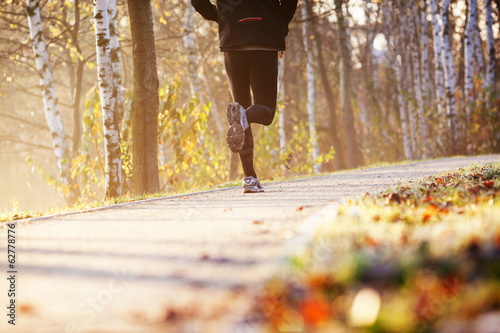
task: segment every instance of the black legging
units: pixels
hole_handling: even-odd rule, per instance
[[[278,58],[277,51],[242,51],[224,52],[224,59],[229,85],[234,101],[237,102],[246,109],[247,119],[249,123],[256,123],[268,126],[272,124],[276,111],[277,89],[278,65]],[[257,177],[253,165],[253,150],[254,146],[251,126],[245,132],[245,141],[243,146],[239,153],[240,158],[245,176],[250,176]]]

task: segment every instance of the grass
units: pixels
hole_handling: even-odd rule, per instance
[[[46,216],[66,213],[103,207],[117,204],[170,196],[186,194],[193,192],[198,192],[230,187],[236,187],[241,185],[241,180],[235,180],[213,186],[208,186],[181,191],[161,192],[136,196],[129,194],[124,195],[117,198],[109,198],[102,201],[95,201],[88,203],[79,203],[72,206],[58,207],[50,208],[42,212],[28,211],[17,212],[17,208],[10,212],[0,213],[0,223]],[[395,163],[378,163],[365,166],[354,169],[338,171],[330,173],[321,173],[313,176],[315,177],[354,171],[384,166],[393,166],[411,163],[416,161],[406,161]],[[268,179],[263,179],[262,183],[266,183],[286,181],[303,179],[312,176],[295,175],[294,176],[280,177]]]
[[[500,163],[484,165],[480,164],[436,175],[410,185],[405,185],[344,203],[325,221],[309,251],[295,257],[279,279],[271,281],[262,295],[257,299],[254,312],[266,322],[267,331],[320,332],[456,332],[473,331],[473,325],[484,324],[488,315],[500,320]]]

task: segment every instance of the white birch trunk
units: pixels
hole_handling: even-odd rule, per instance
[[[408,113],[407,113],[409,128],[410,147],[412,154],[415,158],[420,158],[420,152],[417,146],[418,131],[415,110],[413,102],[417,98],[414,98],[414,92],[412,95],[414,81],[413,78],[414,75],[412,67],[412,61],[407,45],[411,44],[408,23],[405,16],[401,13],[401,26],[403,44],[401,47],[401,54],[403,58],[402,64],[405,66],[405,75],[402,77],[407,80],[403,80],[402,85],[406,87],[406,91],[409,96],[407,99]]]
[[[315,93],[313,59],[312,49],[310,45],[309,30],[310,32],[310,25],[307,19],[308,18],[306,4],[302,4],[302,16],[304,20],[302,24],[303,41],[306,57],[307,87],[307,107],[309,127],[310,142],[312,146],[313,169],[314,173],[320,173],[320,165],[318,165],[317,161],[319,157],[319,151],[315,121]]]
[[[442,56],[442,48],[441,44],[440,28],[437,16],[436,5],[435,0],[430,0],[431,17],[432,15],[433,37],[434,60],[435,68],[435,83],[437,90],[437,105],[438,113],[441,117],[443,114],[443,103],[445,102],[444,79],[443,67]]]
[[[474,73],[473,68],[473,55],[474,49],[473,43],[476,12],[476,0],[467,0],[469,5],[468,12],[467,24],[464,36],[464,66],[465,70],[464,95],[465,99],[466,121],[465,128],[467,128],[470,121],[471,116],[472,112],[472,94]]]
[[[444,77],[447,114],[447,119],[448,131],[451,144],[451,154],[456,152],[455,146],[458,142],[457,121],[455,103],[455,64],[452,53],[451,42],[451,33],[450,31],[451,27],[449,19],[450,0],[444,0],[443,2],[441,15],[442,19],[442,59],[444,71]]]
[[[484,78],[484,70],[485,68],[483,54],[482,50],[482,46],[479,27],[477,21],[477,7],[476,10],[476,15],[475,24],[473,28],[474,46],[474,50],[473,54],[477,73],[478,72],[479,76]]]
[[[120,56],[120,47],[118,29],[117,19],[118,13],[116,0],[108,0],[108,14],[109,24],[110,46],[111,61],[112,65],[114,90],[116,90],[116,113],[118,117],[117,122],[119,124],[124,112],[124,91],[122,83],[122,76]]]
[[[370,59],[371,73],[374,91],[377,92],[380,86],[378,74],[378,69],[376,55],[375,57],[374,39],[377,33],[376,28],[376,21],[371,21],[371,15],[373,11],[370,5],[372,0],[365,0],[365,13],[367,24],[369,28],[367,32],[367,41],[370,46]]]
[[[408,160],[412,160],[413,158],[410,139],[410,132],[408,128],[407,112],[406,108],[406,104],[403,87],[404,87],[404,80],[401,73],[403,64],[399,61],[398,63],[394,65],[394,68],[396,76],[398,90],[397,93],[397,99],[400,118],[404,150],[405,154],[405,158]]]
[[[420,130],[420,135],[419,139],[423,146],[423,158],[427,158],[431,156],[431,150],[428,141],[428,127],[424,112],[424,105],[422,93],[422,87],[421,72],[420,63],[418,55],[418,39],[414,37],[411,45],[411,49],[413,61],[412,60],[413,65],[414,75],[413,74],[415,95],[417,103],[417,110],[418,122]],[[412,12],[413,6],[413,1],[410,1],[409,16],[410,14],[410,24],[411,34],[416,37],[416,29],[415,18]]]
[[[279,95],[279,99],[281,102],[279,106],[279,137],[280,157],[283,158],[286,148],[286,142],[285,119],[285,64],[285,60],[286,59],[282,58],[278,60],[279,62],[279,69],[278,67],[279,75],[279,89],[278,87]],[[283,173],[286,171],[285,165],[281,165],[281,169]]]
[[[397,92],[397,99],[400,118],[404,152],[406,160],[412,160],[413,156],[411,144],[411,132],[408,126],[407,107],[406,109],[407,103],[405,96],[405,81],[403,73],[404,65],[404,55],[401,46],[404,36],[402,36],[402,41],[397,34],[398,25],[399,23],[394,14],[389,13],[388,5],[384,3],[382,8],[386,19],[385,30],[385,34],[388,42],[392,38],[394,45],[394,50],[392,62],[395,73]]]
[[[431,98],[431,86],[429,66],[428,38],[428,31],[427,8],[426,1],[424,0],[423,3],[423,7],[420,11],[420,22],[422,30],[421,33],[421,45],[420,50],[422,55],[421,58],[422,78],[422,82],[424,105],[426,109]]]
[[[116,118],[116,93],[114,93],[113,71],[112,67],[110,42],[109,25],[107,6],[107,0],[95,0],[94,14],[96,42],[97,64],[103,125],[105,152],[106,180],[106,197],[115,197],[121,195],[121,180],[122,176],[121,167],[120,140]]]
[[[495,77],[496,54],[495,51],[495,40],[493,30],[492,5],[492,0],[485,0],[486,4],[485,13],[486,11],[486,19],[487,41],[487,63],[485,79],[484,84],[484,88],[491,97],[487,99],[489,100],[495,97],[494,91]]]
[[[46,44],[43,36],[39,0],[26,0],[26,5],[30,36],[32,43],[36,61],[36,66],[40,79],[40,83],[43,99],[46,121],[52,137],[52,144],[59,171],[61,183],[68,188],[64,191],[68,195],[68,201],[72,202],[76,199],[76,195],[72,189],[73,183],[71,179],[71,158],[63,125],[58,107],[58,99],[56,93]]]

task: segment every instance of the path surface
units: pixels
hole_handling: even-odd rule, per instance
[[[371,192],[443,171],[477,162],[499,161],[499,155],[468,158],[444,159],[392,167],[385,167],[289,182],[265,184],[266,193],[242,195],[240,188],[235,188],[129,204],[97,211],[56,217],[17,225],[17,326],[7,325],[5,313],[0,324],[0,332],[102,332],[221,332],[224,319],[248,303],[250,291],[264,282],[272,273],[284,245],[304,219],[329,203]],[[1,307],[6,314],[8,285],[3,277],[0,283]],[[6,264],[6,228],[0,228],[2,262]]]

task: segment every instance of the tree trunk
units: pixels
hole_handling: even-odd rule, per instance
[[[303,24],[302,22],[303,41],[306,57],[307,88],[307,107],[309,130],[309,136],[312,147],[313,171],[315,173],[320,173],[320,165],[318,165],[319,151],[315,117],[315,82],[314,77],[313,56],[311,51],[310,38],[310,19],[307,12],[307,3],[302,3],[302,12]]]
[[[82,132],[81,128],[80,105],[82,90],[83,72],[85,63],[84,62],[81,53],[78,40],[81,17],[80,16],[80,0],[74,0],[73,6],[74,22],[71,33],[71,43],[76,49],[77,53],[77,66],[74,78],[74,90],[72,94],[73,110],[73,142],[72,146],[73,154],[75,157],[80,149]]]
[[[122,74],[120,56],[120,47],[117,19],[118,13],[116,0],[108,0],[108,14],[109,24],[110,46],[111,61],[114,87],[116,91],[116,115],[115,119],[117,128],[120,128],[120,125],[123,118],[124,106],[124,93],[122,81]]]
[[[134,78],[132,104],[132,131],[133,171],[133,189],[136,194],[159,192],[158,154],[157,139],[158,128],[159,86],[156,63],[156,55],[151,4],[149,0],[127,0],[129,12],[132,40]]]
[[[493,30],[492,4],[492,0],[486,0],[485,8],[487,39],[487,60],[485,77],[484,82],[484,89],[486,97],[486,103],[488,110],[494,107],[494,102],[496,98],[495,79],[496,62],[495,41]],[[499,132],[500,117],[496,111],[493,117],[493,130],[489,132],[492,137],[491,140],[494,152],[498,153],[500,150],[500,130]],[[500,13],[500,4],[497,0],[497,7]]]
[[[451,26],[449,19],[450,0],[444,0],[443,2],[441,15],[442,19],[442,59],[444,71],[446,99],[447,116],[448,136],[448,154],[452,155],[457,153],[458,149],[459,140],[455,103],[455,63],[453,57],[451,43]]]
[[[410,140],[410,136],[408,126],[407,115],[406,104],[403,87],[404,87],[404,80],[401,73],[403,66],[402,62],[394,65],[395,70],[398,89],[397,94],[397,99],[400,118],[401,123],[401,127],[405,157],[408,160],[412,160],[413,157]]]
[[[492,0],[486,0],[486,9],[485,7],[486,15],[487,44],[487,63],[485,79],[484,83],[484,87],[488,96],[488,102],[495,98],[495,69],[496,61],[495,44],[495,40],[493,30],[492,5]]]
[[[421,33],[421,45],[420,49],[421,55],[422,83],[422,89],[423,99],[425,110],[427,108],[431,99],[431,85],[429,65],[428,39],[428,31],[427,8],[427,4],[425,0],[424,0],[421,9],[419,6],[419,11],[420,25],[422,30]]]
[[[352,68],[350,48],[350,42],[347,37],[346,30],[346,25],[342,8],[343,0],[335,0],[335,9],[337,18],[338,36],[339,61],[340,75],[341,103],[341,107],[343,115],[343,124],[345,129],[348,163],[349,168],[355,168],[361,164],[361,158],[354,125],[354,117],[352,108],[350,95],[352,90],[351,88]]]
[[[67,144],[67,140],[63,125],[58,108],[58,99],[56,93],[46,44],[43,36],[40,12],[40,4],[39,0],[26,0],[26,7],[30,33],[32,43],[36,61],[36,66],[40,79],[40,84],[42,93],[46,119],[48,127],[51,133],[53,149],[56,158],[60,176],[60,180],[63,187],[63,191],[69,204],[73,204],[79,196],[78,187],[71,177],[71,155]]]
[[[421,75],[420,60],[418,55],[419,43],[417,36],[415,15],[412,12],[414,5],[412,0],[410,0],[409,5],[410,27],[411,35],[414,36],[411,45],[412,56],[414,87],[415,95],[417,103],[417,113],[420,132],[419,140],[422,144],[423,148],[423,158],[431,157],[432,152],[428,140],[429,138],[427,120],[424,113],[424,103],[422,93],[422,82]]]
[[[473,103],[472,102],[473,97],[472,95],[474,72],[473,67],[474,37],[474,29],[476,22],[476,0],[468,0],[468,11],[467,24],[466,29],[464,35],[464,61],[465,71],[464,88],[464,92],[466,115],[465,127],[466,133],[466,137],[468,137],[468,126],[470,122],[472,114]]]
[[[436,102],[439,116],[443,116],[443,103],[445,102],[444,81],[443,67],[442,56],[442,48],[441,43],[440,28],[437,16],[436,5],[435,0],[430,0],[430,4],[432,20],[433,32],[434,63],[435,67],[435,84],[437,88],[437,102]]]
[[[335,170],[341,170],[346,168],[344,152],[340,141],[339,134],[337,111],[336,104],[333,92],[333,88],[331,82],[328,77],[328,73],[323,56],[322,47],[322,40],[318,30],[317,22],[314,18],[312,25],[316,50],[317,60],[320,77],[324,92],[328,109],[329,121],[329,134],[335,153],[335,157],[333,161]],[[312,18],[312,5],[308,5],[308,13]],[[307,4],[311,4],[310,0]]]
[[[484,58],[482,48],[482,42],[480,36],[480,32],[479,27],[477,21],[477,7],[476,9],[476,15],[475,24],[473,28],[474,50],[473,54],[476,71],[479,75],[479,76],[484,78],[484,69],[485,71]]]
[[[403,146],[406,160],[412,160],[413,156],[411,147],[410,134],[408,126],[405,93],[405,83],[403,70],[405,65],[404,62],[403,53],[400,46],[402,41],[398,33],[399,20],[397,20],[394,11],[392,15],[389,11],[388,4],[384,3],[382,8],[384,13],[385,18],[384,33],[388,42],[389,43],[392,38],[394,46],[394,50],[391,55],[392,57],[391,62],[393,65],[397,90],[397,105],[399,113],[401,125],[401,134],[403,141]]]
[[[96,0],[95,3],[94,13],[96,42],[97,63],[102,115],[104,137],[106,176],[106,189],[105,193],[106,197],[118,197],[121,193],[121,181],[122,175],[119,128],[117,122],[117,93],[113,78],[113,71],[111,57],[109,26],[107,6],[107,0]]]
[[[73,118],[74,122],[73,137],[73,154],[77,155],[79,149],[81,144],[81,137],[82,133],[81,128],[80,105],[82,90],[83,72],[85,64],[82,60],[78,59],[75,78],[75,86],[73,96]]]
[[[407,46],[411,44],[411,41],[408,22],[405,14],[405,10],[399,0],[398,4],[400,9],[399,17],[400,17],[401,40],[402,40],[400,52],[402,59],[402,64],[404,65],[403,86],[407,96],[407,116],[409,127],[409,134],[411,151],[413,158],[420,158],[420,151],[417,146],[417,133],[418,133],[415,109],[415,105],[416,98],[414,95],[414,78],[415,73],[413,72],[411,56]]]

